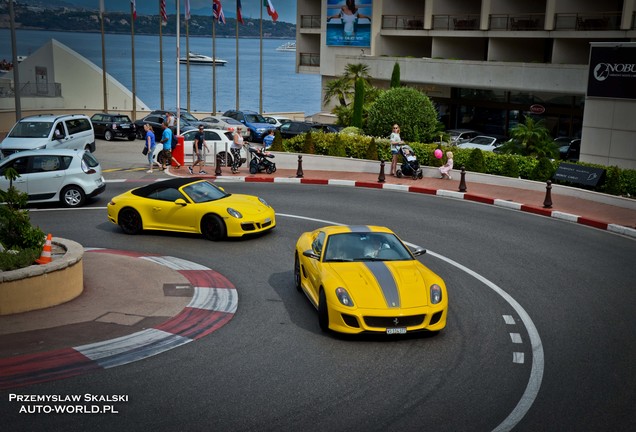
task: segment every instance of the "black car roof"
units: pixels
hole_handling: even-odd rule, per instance
[[[167,188],[179,188],[185,185],[199,181],[205,179],[201,178],[185,177],[180,177],[158,182],[154,182],[144,186],[135,189],[131,191],[134,195],[143,197],[147,197],[155,191]]]

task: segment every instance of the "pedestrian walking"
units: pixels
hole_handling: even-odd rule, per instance
[[[244,140],[241,134],[241,127],[237,127],[234,133],[233,142],[230,148],[230,151],[233,157],[231,170],[233,174],[239,173],[238,169],[241,163],[241,157],[240,152],[244,145]]]
[[[153,168],[154,160],[153,162],[154,153],[156,145],[156,139],[151,125],[146,123],[144,126],[144,130],[146,131],[145,138],[145,143],[147,150],[147,156],[149,164],[149,169],[146,173],[153,173]]]
[[[199,165],[199,174],[208,174],[204,170],[205,162],[205,158],[204,149],[209,152],[209,147],[205,141],[204,126],[199,124],[198,131],[194,136],[193,147],[193,165],[188,167],[190,174],[193,174],[193,168]]]
[[[392,130],[390,137],[391,152],[392,156],[390,171],[390,175],[395,175],[397,166],[399,149],[402,144],[404,144],[400,136],[400,128],[398,124],[394,124]]]
[[[440,174],[442,179],[446,178],[450,180],[451,179],[452,179],[451,175],[451,171],[453,168],[453,154],[451,151],[447,151],[446,156],[447,156],[447,160],[445,164],[443,166],[439,167]]]

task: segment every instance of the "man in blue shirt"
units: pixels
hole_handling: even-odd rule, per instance
[[[172,155],[173,145],[173,132],[165,121],[162,125],[163,130],[162,135],[160,142],[163,144],[163,148],[164,156],[162,160],[162,170],[165,170],[166,166],[171,164],[171,161],[174,161],[176,165],[176,168],[180,168],[181,165],[178,162]]]
[[[272,145],[275,138],[275,131],[274,129],[270,129],[267,135],[264,137],[263,142],[266,150],[270,148]]]

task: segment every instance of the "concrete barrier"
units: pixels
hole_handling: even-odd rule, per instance
[[[53,245],[64,250],[64,255],[60,257],[55,257],[51,263],[43,265],[34,265],[24,268],[11,271],[0,272],[0,315],[7,315],[36,310],[58,305],[69,301],[80,295],[84,290],[83,277],[83,265],[82,261],[84,250],[80,244],[73,241],[54,237],[51,241]]]

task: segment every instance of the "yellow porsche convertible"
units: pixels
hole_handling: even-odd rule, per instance
[[[203,179],[189,178],[176,178],[165,181],[156,182],[134,189],[112,198],[108,205],[108,219],[119,226],[126,234],[136,234],[144,230],[157,230],[195,233],[199,233],[209,240],[219,240],[227,237],[240,237],[273,229],[276,224],[274,209],[261,198],[248,195],[226,193],[223,189]]]
[[[448,298],[444,280],[414,258],[426,252],[423,248],[412,251],[388,228],[376,226],[328,226],[301,235],[297,242],[295,250],[294,278],[297,290],[304,292],[318,312],[319,327],[324,331],[330,330],[345,333],[374,333],[401,334],[418,331],[438,332],[445,327],[448,309]]]

